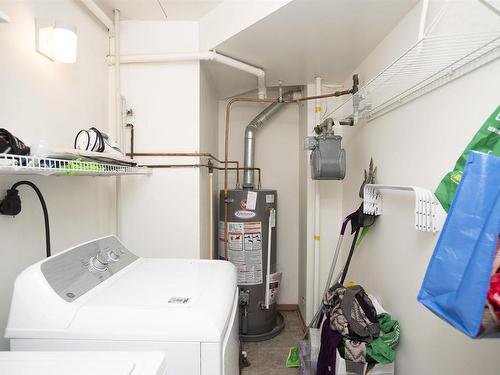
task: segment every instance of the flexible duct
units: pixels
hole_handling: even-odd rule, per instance
[[[243,187],[252,189],[254,186],[254,172],[251,168],[254,168],[255,154],[255,137],[258,130],[263,127],[266,121],[267,121],[285,106],[287,101],[288,102],[293,99],[294,91],[289,91],[284,93],[281,101],[274,102],[266,108],[260,113],[246,126],[245,133],[244,158],[244,168],[249,168],[251,169],[245,169],[244,174]]]

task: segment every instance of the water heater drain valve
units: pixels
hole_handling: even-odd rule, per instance
[[[314,128],[316,136],[306,137],[304,141],[304,149],[312,151],[310,155],[311,173],[312,180],[340,180],[344,179],[346,171],[346,160],[345,151],[341,146],[342,137],[334,134],[333,129],[333,119],[329,118]]]

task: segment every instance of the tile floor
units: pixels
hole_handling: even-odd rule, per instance
[[[285,328],[281,334],[270,340],[259,342],[255,342],[243,343],[243,348],[247,353],[251,366],[243,369],[241,375],[287,375],[285,374],[295,375],[299,374],[298,368],[285,368],[286,360],[291,346],[296,345],[303,335],[303,327],[299,315],[297,311],[287,311],[282,313],[285,319],[286,324]]]

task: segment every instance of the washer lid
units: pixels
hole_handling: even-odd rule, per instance
[[[0,374],[19,375],[33,374],[40,375],[86,375],[90,374],[97,375],[161,375],[165,374],[165,358],[164,353],[152,352],[41,352],[18,351],[20,352],[0,352]]]
[[[144,259],[136,266],[106,288],[102,288],[94,297],[89,299],[78,311],[69,328],[74,337],[153,340],[218,342],[222,340],[231,314],[236,296],[236,274],[234,266],[228,262],[220,261],[153,259]]]

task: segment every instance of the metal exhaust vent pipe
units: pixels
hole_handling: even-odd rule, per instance
[[[288,91],[282,95],[282,101],[278,101],[271,104],[260,113],[246,126],[245,133],[244,158],[244,174],[243,187],[249,189],[254,189],[254,170],[249,168],[254,168],[255,154],[255,138],[257,130],[261,129],[267,121],[285,106],[287,101],[293,100],[294,94],[295,91]]]

